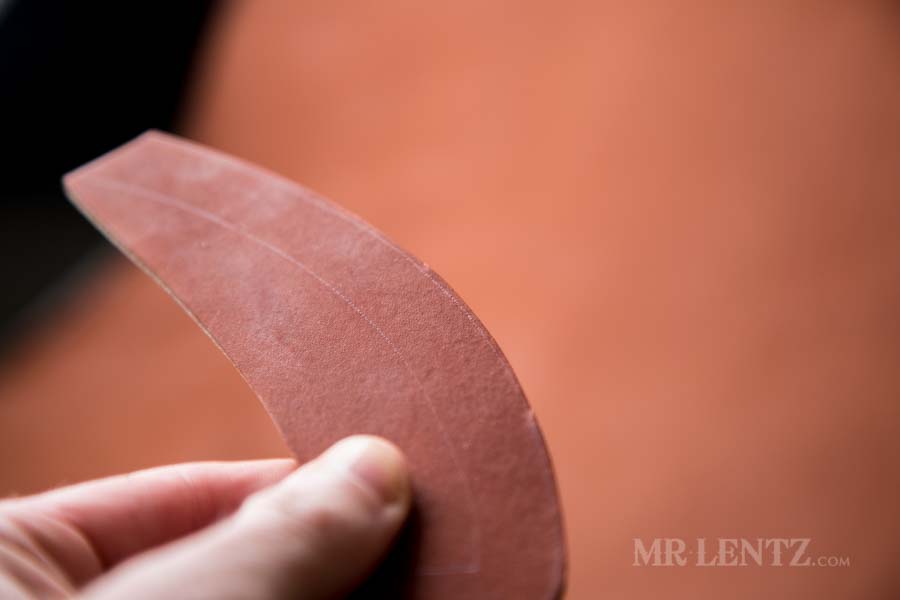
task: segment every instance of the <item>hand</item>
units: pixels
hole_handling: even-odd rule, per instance
[[[318,458],[296,469],[293,460],[272,460],[225,463],[193,463],[152,469],[0,502],[0,598],[64,597],[79,594],[88,599],[137,598],[333,598],[351,591],[374,568],[401,527],[409,509],[411,495],[404,458],[392,444],[370,436],[356,436],[342,440]]]

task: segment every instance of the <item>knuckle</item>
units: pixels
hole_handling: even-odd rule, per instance
[[[275,535],[284,535],[294,539],[302,538],[308,543],[316,545],[343,537],[358,528],[370,518],[376,501],[372,493],[349,478],[335,478],[304,490],[280,490],[276,493],[249,498],[240,511],[245,519],[254,521]]]
[[[299,515],[295,523],[297,533],[316,541],[333,539],[345,533],[352,524],[347,511],[333,505],[318,503],[309,507]]]

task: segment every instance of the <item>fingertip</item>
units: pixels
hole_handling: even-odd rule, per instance
[[[407,462],[401,450],[391,442],[383,438],[371,435],[354,435],[338,442],[322,455],[321,460],[336,468],[345,470],[360,485],[368,490],[384,505],[409,506],[411,493]]]

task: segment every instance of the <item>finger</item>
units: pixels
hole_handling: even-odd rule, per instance
[[[56,564],[76,583],[83,582],[131,555],[195,531],[236,510],[247,496],[284,478],[295,466],[294,461],[286,459],[256,461],[191,463],[157,468],[89,482],[29,497],[7,500],[0,504],[0,515],[9,527],[3,532],[21,537],[31,552],[38,552]]]
[[[301,598],[309,600],[338,597],[362,582],[387,550],[409,512],[411,497],[405,462],[399,451],[386,441],[369,436],[355,436],[338,443],[317,459],[305,465],[278,484],[251,497],[235,515],[206,530],[128,561],[86,590],[87,598],[140,598],[183,597],[188,589],[192,598]]]

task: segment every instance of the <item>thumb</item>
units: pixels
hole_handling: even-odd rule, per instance
[[[387,550],[409,511],[411,496],[404,458],[395,446],[377,437],[356,436],[340,441],[314,461],[307,463],[276,485],[251,496],[234,515],[205,530],[129,560],[84,590],[86,598],[289,598],[317,599],[335,597],[350,591],[364,580]]]

